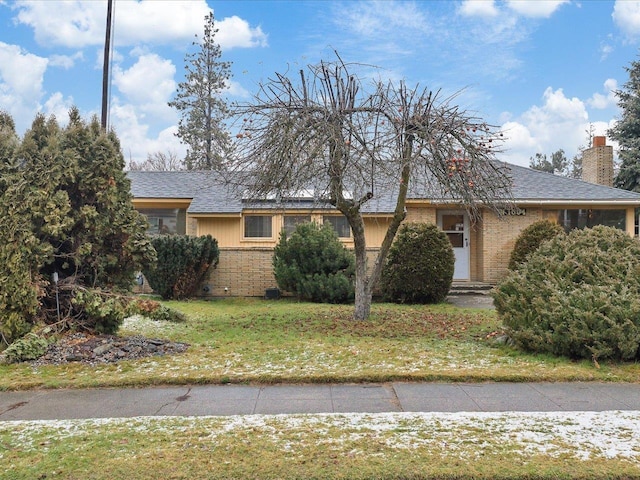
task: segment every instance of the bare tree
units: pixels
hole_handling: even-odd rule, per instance
[[[129,166],[129,170],[134,171],[176,171],[185,170],[184,162],[180,159],[175,151],[171,150],[166,153],[158,151],[152,154],[148,154],[146,161],[136,162],[130,159]]]
[[[354,319],[363,320],[369,318],[373,289],[380,276],[385,259],[399,227],[406,215],[405,205],[409,188],[433,199],[466,206],[473,218],[478,220],[481,205],[499,210],[509,203],[511,181],[506,167],[495,160],[495,154],[501,135],[481,120],[451,104],[453,97],[440,100],[440,93],[418,88],[410,89],[404,84],[374,82],[370,92],[365,92],[360,78],[350,72],[358,65],[348,65],[339,58],[334,62],[324,62],[300,71],[297,83],[280,74],[262,86],[252,101],[236,107],[241,129],[237,135],[236,154],[230,169],[240,179],[246,196],[249,191],[254,198],[264,198],[274,194],[286,197],[311,188],[317,197],[324,199],[345,215],[352,229],[356,260],[356,293]],[[395,200],[395,211],[373,266],[367,270],[363,212],[367,203],[390,195]]]

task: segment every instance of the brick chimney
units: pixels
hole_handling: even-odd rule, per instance
[[[608,186],[613,186],[613,147],[606,145],[606,136],[594,136],[591,148],[584,150],[582,160],[582,180],[592,183]]]

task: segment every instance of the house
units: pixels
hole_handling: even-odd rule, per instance
[[[347,247],[353,246],[353,242],[346,218],[330,205],[314,198],[313,192],[304,192],[293,198],[276,198],[259,201],[243,199],[211,172],[129,172],[135,207],[149,219],[152,232],[197,235],[209,234],[217,239],[220,249],[220,262],[203,284],[203,296],[264,296],[266,289],[276,286],[272,271],[272,254],[282,229],[292,230],[297,223],[311,220],[331,224]],[[611,187],[613,172],[613,148],[604,144],[604,137],[595,137],[594,145],[583,154],[583,170],[590,181],[571,179],[510,164],[513,187],[512,193],[517,207],[500,217],[489,210],[481,211],[481,221],[472,224],[465,210],[449,202],[439,201],[414,192],[408,196],[406,222],[428,222],[436,224],[447,234],[453,245],[456,259],[454,281],[496,283],[506,274],[510,253],[520,232],[535,221],[547,219],[560,223],[566,230],[603,224],[620,228],[632,236],[637,236],[636,208],[640,207],[640,194]],[[392,196],[376,195],[363,209],[367,247],[372,257],[382,242],[395,206]]]

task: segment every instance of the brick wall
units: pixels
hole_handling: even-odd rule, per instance
[[[209,271],[201,289],[201,295],[207,297],[264,297],[266,289],[277,287],[273,272],[272,259],[274,250],[270,248],[222,248],[220,252],[220,259],[217,267]],[[371,269],[379,249],[367,249],[367,266]]]
[[[531,224],[543,218],[541,209],[527,208],[524,216],[508,216],[501,218],[489,211],[484,211],[483,221],[478,227],[482,232],[480,236],[482,236],[480,256],[482,265],[480,267],[481,276],[478,280],[489,283],[496,283],[506,275],[508,262],[516,240],[522,230]]]
[[[591,148],[584,150],[582,162],[582,179],[588,182],[608,186],[613,186],[613,147],[605,145],[605,137],[594,137],[594,144]]]
[[[273,254],[273,249],[260,247],[254,248],[221,248],[219,262],[216,268],[209,271],[208,275],[203,284],[203,296],[223,297],[225,296],[238,297],[264,296],[267,288],[277,287],[273,274],[272,260]]]

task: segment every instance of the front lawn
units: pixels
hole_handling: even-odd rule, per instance
[[[640,373],[640,367],[635,363],[618,364],[601,362],[599,366],[587,361],[576,362],[547,356],[526,354],[495,342],[501,328],[494,311],[458,308],[451,305],[417,306],[374,304],[369,322],[355,322],[351,319],[352,307],[304,303],[288,300],[229,299],[211,301],[167,302],[169,306],[184,312],[189,319],[184,323],[157,322],[140,317],[127,319],[120,331],[120,335],[139,335],[190,343],[190,348],[183,354],[92,366],[76,363],[35,367],[29,364],[0,366],[0,389],[53,388],[74,388],[171,384],[235,383],[252,382],[272,383],[419,381],[562,381],[572,380],[636,381]]]

